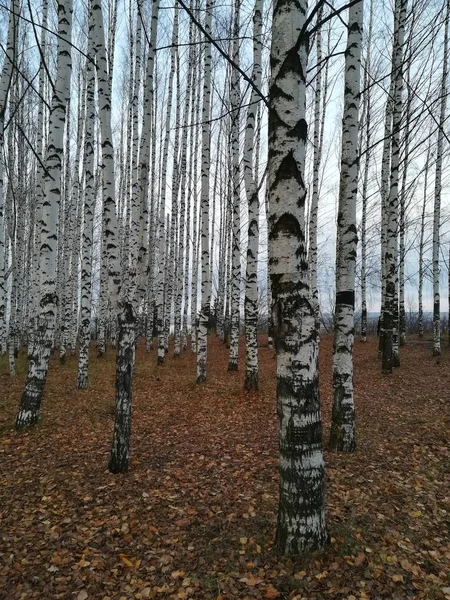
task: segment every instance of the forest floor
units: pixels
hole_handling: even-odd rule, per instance
[[[0,363],[0,599],[12,600],[33,598],[46,599],[236,599],[273,598],[297,600],[334,599],[363,600],[450,599],[450,350],[445,346],[440,360],[431,357],[431,345],[412,343],[401,349],[401,367],[391,376],[381,376],[375,340],[356,344],[355,387],[358,447],[352,456],[325,452],[327,479],[327,514],[331,543],[326,551],[305,557],[280,558],[273,545],[278,496],[277,441],[273,351],[260,347],[261,393],[243,393],[243,368],[237,373],[227,373],[227,350],[216,338],[210,338],[208,383],[195,386],[195,358],[190,351],[175,361],[169,353],[165,366],[157,367],[154,355],[139,347],[135,374],[131,466],[127,475],[111,475],[106,468],[113,428],[114,360],[112,351],[101,360],[91,360],[89,390],[76,390],[76,358],[72,356],[64,366],[52,361],[39,425],[29,432],[16,433],[12,427],[25,376],[25,360],[20,358],[17,377],[8,376],[6,362]],[[328,437],[331,408],[331,374],[332,338],[322,340],[320,371],[325,443]]]

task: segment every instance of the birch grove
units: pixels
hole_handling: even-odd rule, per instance
[[[450,206],[448,198],[448,37],[450,1],[397,0],[393,3],[278,1],[272,6],[262,0],[236,0],[225,6],[210,0],[178,0],[175,4],[144,0],[78,3],[41,0],[35,5],[11,0],[0,7],[0,201],[0,369],[19,382],[26,362],[26,379],[18,404],[16,427],[19,431],[38,425],[48,372],[55,368],[77,373],[64,384],[89,397],[93,373],[103,375],[107,360],[115,360],[115,391],[108,470],[117,474],[133,469],[133,395],[135,375],[154,368],[156,382],[180,370],[191,369],[194,402],[214,383],[217,369],[227,370],[228,384],[250,393],[256,404],[270,388],[260,360],[275,355],[280,491],[275,544],[283,555],[325,548],[329,540],[325,520],[325,467],[322,446],[322,413],[330,416],[329,449],[346,452],[356,451],[356,417],[359,401],[354,385],[355,322],[360,324],[364,350],[379,358],[382,376],[399,377],[400,351],[418,336],[430,356],[445,353],[441,336],[447,320],[447,299],[440,289],[449,282]],[[332,370],[333,394],[321,394],[319,382],[319,346],[333,338]],[[210,351],[210,339],[216,333],[221,355]],[[154,400],[149,392],[145,405],[152,411]]]

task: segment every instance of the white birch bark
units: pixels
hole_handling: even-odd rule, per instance
[[[153,293],[155,254],[154,241],[155,237],[154,198],[153,192],[155,187],[154,174],[154,163],[156,122],[153,115],[154,93],[154,73],[155,55],[158,27],[159,0],[155,0],[152,5],[151,28],[150,36],[148,41],[146,73],[143,96],[143,119],[139,159],[140,163],[140,198],[142,219],[140,223],[140,233],[139,270],[140,292],[143,298],[147,292],[147,305],[145,311],[147,315],[147,348],[153,341],[152,337],[153,331]],[[152,173],[150,197],[150,221],[148,212],[149,200],[149,181]]]
[[[336,253],[336,287],[333,359],[333,405],[329,447],[333,450],[349,452],[354,451],[356,446],[353,377],[355,278],[357,247],[356,209],[359,163],[358,135],[359,131],[360,76],[363,15],[363,1],[349,8],[348,36],[345,56],[344,109],[342,127],[342,143]]]
[[[187,314],[189,274],[190,256],[189,248],[190,226],[190,206],[186,204],[187,166],[187,156],[188,134],[192,134],[192,128],[188,128],[192,94],[190,87],[192,82],[194,67],[193,25],[191,21],[189,33],[189,40],[191,44],[189,51],[187,79],[188,83],[185,93],[185,101],[183,111],[183,130],[181,147],[180,168],[180,226],[178,252],[178,261],[177,294],[175,312],[174,357],[180,357],[181,348],[186,349],[187,331]],[[183,297],[184,299],[184,312],[183,309]]]
[[[164,146],[162,150],[161,177],[161,185],[159,217],[159,257],[156,306],[157,314],[156,324],[158,340],[157,363],[161,365],[165,359],[165,311],[167,307],[165,300],[165,291],[167,282],[165,276],[168,258],[166,251],[166,237],[171,233],[165,230],[165,213],[167,182],[167,169],[169,149],[172,106],[173,98],[173,82],[175,71],[176,48],[173,45],[171,53],[171,62],[168,83],[168,88],[165,123],[165,131]],[[178,20],[174,20],[172,32],[172,44],[177,37]]]
[[[233,191],[233,213],[232,238],[233,248],[232,259],[231,323],[228,371],[238,371],[240,322],[241,271],[241,233],[240,229],[241,189],[240,156],[240,104],[241,100],[240,87],[240,80],[236,69],[232,67],[230,89],[231,129],[231,167]],[[240,0],[234,0],[234,18],[232,56],[234,63],[239,65],[239,42]]]
[[[424,332],[423,311],[423,291],[424,269],[424,250],[425,220],[427,196],[428,176],[431,154],[431,137],[430,140],[427,152],[424,173],[424,178],[423,199],[421,215],[421,222],[419,244],[418,285],[418,333],[419,337],[423,337]]]
[[[363,108],[363,113],[365,120],[365,153],[363,179],[361,197],[362,210],[361,225],[361,339],[362,343],[367,341],[367,276],[366,272],[367,258],[367,214],[368,192],[369,169],[371,164],[371,137],[372,133],[371,128],[372,95],[369,89],[369,76],[371,72],[372,64],[371,55],[373,24],[373,0],[370,0],[369,13],[369,23],[367,41],[367,53],[365,67],[363,99],[364,103]]]
[[[317,237],[319,194],[319,179],[321,160],[323,135],[320,134],[323,129],[323,122],[321,118],[322,84],[322,29],[320,25],[323,14],[323,5],[321,4],[317,10],[316,53],[317,71],[315,79],[314,112],[313,157],[313,175],[311,203],[308,234],[309,240],[308,261],[310,270],[311,284],[311,292],[316,318],[319,322],[319,302],[317,276],[317,260],[318,256],[317,247]],[[323,106],[323,118],[326,108],[326,104],[324,101]]]
[[[383,307],[383,345],[382,368],[383,373],[388,374],[392,372],[392,368],[399,365],[399,359],[395,352],[394,321],[396,309],[395,303],[397,275],[398,201],[401,119],[403,110],[403,49],[405,33],[405,24],[407,5],[407,0],[395,0],[394,42],[392,66],[392,76],[394,80],[394,105],[392,121],[392,141],[391,168],[389,196],[386,208],[386,241],[384,257],[385,279],[386,283],[385,300]]]
[[[276,378],[277,409],[279,422],[280,488],[276,541],[279,552],[294,555],[324,547],[328,540],[325,522],[325,482],[317,362],[318,352],[316,320],[309,293],[309,276],[306,259],[305,226],[305,149],[307,136],[306,101],[307,37],[300,34],[305,23],[308,2],[276,2],[274,6],[272,33],[269,123],[269,185],[270,189],[269,254],[277,360]]]
[[[405,302],[405,264],[406,252],[405,247],[406,225],[406,207],[407,179],[409,163],[409,150],[411,129],[412,93],[410,78],[410,64],[408,61],[406,76],[406,80],[408,91],[405,112],[406,111],[403,141],[404,150],[403,153],[403,166],[401,188],[399,203],[400,208],[399,231],[399,317],[398,325],[399,335],[399,346],[406,345],[406,325]]]
[[[79,353],[77,382],[78,388],[83,389],[87,388],[88,382],[89,351],[91,335],[91,288],[93,233],[95,200],[94,193],[94,122],[96,117],[95,94],[95,71],[93,63],[93,51],[94,43],[93,38],[95,30],[91,12],[89,8],[88,31],[88,58],[86,66],[87,83],[86,88],[86,120],[84,146],[84,175],[85,179],[84,194],[84,224],[82,238],[81,277],[81,314],[79,340]]]
[[[258,312],[258,260],[259,238],[259,204],[258,173],[253,170],[253,148],[255,139],[256,117],[259,99],[256,90],[252,88],[247,115],[244,148],[244,179],[248,205],[248,238],[246,276],[245,309],[246,357],[246,368],[244,388],[248,390],[258,390],[258,361],[257,338]],[[263,4],[262,0],[256,0],[253,18],[253,66],[252,79],[257,89],[261,89],[262,73],[262,14]]]
[[[386,299],[386,270],[385,257],[387,249],[387,231],[389,184],[389,178],[391,159],[392,119],[394,104],[393,100],[395,85],[395,77],[392,71],[388,96],[386,101],[382,159],[381,170],[381,238],[380,242],[381,248],[381,301],[380,322],[379,345],[379,357],[382,357],[384,338],[384,307]]]
[[[32,357],[30,358],[27,378],[16,421],[16,428],[29,427],[37,423],[52,347],[57,304],[56,289],[56,274],[58,214],[61,191],[61,162],[63,153],[64,127],[67,98],[70,94],[71,60],[72,0],[61,0],[58,4],[58,42],[56,79],[53,91],[50,115],[49,135],[44,186],[44,197],[40,221],[41,237],[39,264],[41,277],[40,284],[40,308],[38,334]]]
[[[200,97],[202,89],[199,78],[196,87],[196,95],[193,104],[193,118],[195,134],[194,135],[194,142],[191,147],[192,183],[191,187],[193,199],[193,225],[192,238],[193,250],[192,289],[190,311],[191,337],[191,351],[197,353],[198,297],[199,264],[200,250],[198,241],[200,232],[199,213],[199,198],[197,181],[198,177],[198,148],[200,145],[201,121],[201,108]],[[198,61],[204,60],[201,54],[198,57]]]
[[[11,84],[17,49],[18,23],[20,12],[20,4],[18,0],[11,0],[5,58],[0,78],[0,355],[6,351],[7,341],[6,318],[6,302],[7,298],[5,250],[4,179],[4,134],[5,116],[7,105],[8,96]]]
[[[444,131],[446,117],[447,95],[448,61],[448,35],[450,16],[450,1],[447,0],[446,5],[444,32],[443,60],[442,75],[440,93],[440,107],[439,126],[437,140],[434,194],[433,235],[433,256],[432,256],[433,268],[433,356],[440,356],[441,352],[440,331],[440,300],[439,277],[440,230],[441,212],[442,174],[443,155]]]
[[[210,160],[210,140],[211,84],[212,58],[210,41],[205,38],[203,95],[202,116],[201,198],[201,304],[197,340],[197,375],[196,380],[198,384],[206,382],[207,370],[207,338],[210,313],[211,288],[209,254],[209,218],[210,184],[209,180]],[[209,34],[211,33],[212,14],[214,6],[214,0],[207,0],[204,30]]]

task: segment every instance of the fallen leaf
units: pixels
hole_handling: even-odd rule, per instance
[[[268,586],[264,597],[270,599],[278,598],[280,596],[280,592],[278,592],[278,590],[270,584]]]
[[[134,564],[123,554],[119,554],[119,556],[124,565],[130,568],[134,567]]]

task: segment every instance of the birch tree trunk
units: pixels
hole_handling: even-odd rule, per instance
[[[419,278],[418,285],[418,333],[419,337],[423,337],[424,332],[423,313],[423,290],[424,268],[424,262],[423,258],[424,254],[424,239],[425,227],[426,201],[427,195],[426,191],[428,175],[428,170],[430,147],[428,149],[425,168],[424,187],[424,194],[422,207],[421,222],[419,245],[419,254],[418,277]]]
[[[173,88],[173,82],[175,71],[176,50],[175,46],[172,46],[171,57],[171,63],[168,84],[167,106],[165,124],[165,133],[164,146],[162,152],[161,181],[160,207],[159,214],[159,264],[157,290],[157,329],[158,341],[157,364],[163,364],[165,359],[165,310],[167,310],[167,305],[164,292],[167,285],[165,274],[167,269],[167,262],[169,257],[165,250],[166,244],[166,239],[170,232],[165,230],[165,213],[167,178],[167,168],[169,149],[171,116],[172,110]],[[172,35],[172,42],[174,45],[178,35],[178,21],[174,20]]]
[[[5,261],[5,239],[4,188],[3,171],[4,173],[4,126],[7,103],[16,58],[17,48],[18,24],[20,13],[20,4],[18,0],[11,0],[11,9],[9,15],[9,21],[5,55],[0,80],[0,355],[6,352],[7,344],[6,315],[6,305],[7,293]]]
[[[348,452],[353,452],[356,446],[355,435],[355,418],[353,388],[354,305],[355,301],[355,277],[357,246],[356,207],[359,164],[358,134],[359,126],[358,118],[360,99],[360,71],[363,16],[363,1],[349,8],[348,38],[345,56],[345,77],[344,110],[342,128],[342,145],[339,202],[337,225],[336,297],[335,304],[333,367],[333,405],[329,447],[333,450]]]
[[[328,543],[328,537],[325,522],[325,480],[323,456],[318,374],[318,335],[314,310],[311,303],[305,239],[305,148],[307,136],[306,107],[307,35],[299,35],[305,23],[307,8],[306,0],[296,2],[283,0],[274,4],[272,33],[269,123],[269,183],[270,189],[269,254],[277,360],[276,388],[279,425],[280,472],[280,490],[276,538],[277,549],[283,554],[297,554],[322,548]]]
[[[412,93],[410,78],[410,62],[408,62],[406,80],[408,91],[407,95],[405,124],[404,129],[404,141],[403,164],[402,180],[400,196],[399,247],[399,323],[398,327],[399,331],[399,346],[406,345],[406,324],[405,301],[405,264],[406,252],[405,247],[406,225],[406,208],[407,178],[409,163],[409,155],[410,133],[411,115]]]
[[[230,95],[231,117],[231,164],[233,188],[233,216],[232,239],[233,249],[232,253],[231,306],[231,326],[228,371],[238,371],[238,365],[240,324],[241,267],[240,250],[241,242],[240,220],[241,198],[240,149],[239,139],[240,127],[240,82],[237,70],[233,67],[231,77]],[[232,57],[235,64],[239,64],[239,40],[240,0],[234,0],[234,17]]]
[[[91,10],[89,8],[89,32],[87,70],[86,103],[86,121],[84,147],[85,188],[84,193],[84,226],[82,240],[81,293],[81,315],[78,372],[78,388],[85,389],[88,385],[89,350],[91,334],[91,287],[93,232],[95,199],[94,192],[94,123],[96,115],[95,98],[95,70],[91,61],[93,56],[93,46],[94,24],[92,20]]]
[[[321,122],[320,113],[322,94],[322,30],[320,24],[323,14],[323,4],[320,4],[317,13],[316,52],[317,72],[315,78],[314,113],[313,158],[313,171],[312,192],[308,234],[309,238],[309,244],[308,259],[310,271],[311,283],[311,294],[317,321],[319,321],[319,302],[317,276],[317,234],[318,214],[319,192],[319,178],[322,149]],[[326,107],[324,102],[323,109],[325,113]]]
[[[201,266],[201,305],[197,339],[197,373],[196,382],[200,384],[206,382],[207,370],[207,338],[210,313],[211,288],[209,255],[210,251],[209,244],[209,206],[210,184],[209,178],[210,160],[210,126],[211,96],[211,76],[212,64],[211,43],[206,37],[205,41],[204,64],[203,99],[202,112],[202,153],[201,176]],[[209,35],[211,32],[212,14],[214,6],[214,0],[207,0],[205,22],[205,30]]]
[[[39,226],[41,227],[41,239],[39,260],[40,278],[40,306],[39,323],[36,342],[29,363],[28,372],[16,422],[16,428],[30,427],[37,423],[49,364],[50,355],[52,347],[58,299],[56,295],[56,277],[58,214],[61,192],[61,173],[64,137],[64,128],[67,99],[70,95],[71,59],[72,0],[61,0],[58,4],[58,42],[56,78],[52,97],[44,190],[44,198]]]
[[[364,81],[364,104],[363,113],[365,116],[365,148],[366,146],[361,201],[362,207],[361,230],[361,342],[367,342],[367,297],[366,293],[367,285],[366,267],[367,261],[367,243],[366,238],[367,226],[368,181],[371,156],[371,90],[368,89],[369,85],[369,75],[371,71],[371,50],[373,23],[373,0],[371,0],[369,10],[369,26],[367,42],[368,45]]]
[[[387,231],[389,184],[389,178],[391,158],[392,125],[393,105],[393,101],[395,81],[395,76],[392,70],[388,96],[386,101],[382,159],[381,170],[381,238],[380,242],[381,248],[381,302],[380,321],[379,344],[379,357],[381,358],[383,353],[384,337],[384,307],[386,300],[386,268],[385,257],[387,249]]]
[[[245,306],[246,358],[246,368],[244,388],[249,391],[258,389],[258,361],[257,338],[258,312],[258,259],[259,237],[259,206],[258,173],[253,170],[253,156],[254,136],[256,121],[256,114],[259,100],[256,90],[252,88],[248,110],[245,134],[244,159],[244,179],[248,205],[248,237],[246,283]],[[262,71],[261,57],[262,53],[262,0],[256,0],[253,19],[253,66],[252,79],[257,89],[261,89]]]
[[[400,133],[403,104],[402,100],[403,86],[403,49],[405,33],[405,22],[407,6],[407,0],[395,0],[395,14],[393,60],[392,76],[394,80],[394,107],[392,121],[392,143],[390,189],[386,210],[386,243],[384,257],[385,278],[386,284],[385,299],[383,307],[383,343],[382,372],[386,374],[392,373],[393,366],[398,366],[399,363],[394,351],[394,321],[396,309],[395,304],[397,272],[398,205],[398,192],[400,148]]]
[[[446,5],[444,36],[443,61],[442,76],[440,94],[440,109],[439,126],[437,139],[436,162],[434,193],[433,243],[433,295],[434,299],[433,306],[433,356],[440,356],[441,352],[440,333],[440,300],[439,277],[440,230],[441,210],[442,174],[443,155],[444,131],[446,116],[447,94],[448,62],[448,34],[450,15],[450,1],[447,0]]]

